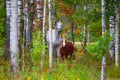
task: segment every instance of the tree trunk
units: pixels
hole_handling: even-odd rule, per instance
[[[115,47],[114,41],[115,39],[114,34],[115,36],[115,31],[114,18],[113,16],[110,16],[110,36],[112,40],[110,42],[110,47],[109,45],[110,49],[110,52],[109,50],[110,54],[110,59],[113,60],[114,59]]]
[[[11,0],[11,23],[10,27],[11,25],[10,32],[10,46],[11,60],[11,72],[14,76],[18,71],[18,52],[19,54],[18,49],[19,51],[18,46],[18,31],[17,33],[18,29],[18,25],[17,22],[18,24],[17,20],[17,16],[18,18],[17,13],[18,11],[17,6],[17,2],[19,1],[15,0]]]
[[[50,31],[49,35],[50,39],[49,37],[50,41],[49,39],[50,43],[49,50],[49,72],[53,71],[52,70],[52,65],[53,67],[52,60],[52,55],[53,51],[52,40],[52,29],[51,16],[51,0],[48,0],[48,4],[49,12],[49,33]]]
[[[18,45],[20,54],[19,55],[20,62],[19,63],[21,69],[22,65],[22,62],[21,64],[22,56],[22,55],[20,51],[22,50],[20,44],[21,34],[20,30],[21,26],[21,19],[20,19],[22,8],[21,10],[22,6],[22,1],[20,0],[18,0],[18,5],[17,3],[18,7],[17,5],[18,9]]]
[[[52,3],[53,3],[52,6],[52,12],[53,16],[52,14],[53,20],[53,28],[57,27],[56,26],[56,7],[55,9],[56,0],[53,0]]]
[[[101,80],[106,80],[106,59],[107,58],[103,57],[102,62],[101,75]]]
[[[21,19],[20,21],[21,9],[22,1],[20,0],[18,0],[18,41],[20,41],[20,28],[21,22],[20,24]],[[19,46],[20,48],[20,44],[19,42]]]
[[[87,34],[88,32],[88,44],[90,44],[90,32],[88,30]]]
[[[83,44],[84,48],[86,48],[87,36],[87,32],[86,23],[84,26],[84,37]]]
[[[118,32],[119,33],[118,31],[119,27],[118,29],[119,21],[119,17],[118,6],[115,5],[115,12],[116,16],[115,23],[115,64],[117,68],[119,65],[119,47],[118,49],[119,43],[119,39],[118,34],[119,36]]]
[[[5,49],[4,58],[6,59],[10,57],[10,23],[11,9],[11,5],[10,0],[6,0],[6,44]]]
[[[43,25],[42,30],[42,38],[43,36],[42,40],[43,46],[42,52],[41,65],[41,70],[42,72],[44,61],[45,49],[45,28],[46,16],[46,0],[44,0],[44,5],[43,9],[44,7],[43,12],[43,22],[42,27]]]
[[[42,13],[42,5],[41,7],[42,0],[36,0],[37,4],[37,17],[38,21],[37,26],[41,28],[42,29],[41,21],[43,16]]]
[[[106,8],[105,4],[105,0],[102,0],[102,36],[103,38],[106,30],[106,11],[105,13]]]
[[[72,26],[71,31],[71,38],[73,45],[74,43],[74,25],[72,21],[71,24],[71,28]]]
[[[34,0],[30,0],[30,3],[33,4],[34,2]]]
[[[26,34],[26,41],[25,39],[26,45],[25,43],[26,48],[26,52],[29,53],[29,50],[31,42],[30,29],[29,17],[28,8],[28,2],[26,0],[25,5],[25,16],[24,25],[26,32],[25,30]]]

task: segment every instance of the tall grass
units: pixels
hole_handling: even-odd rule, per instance
[[[97,44],[89,44],[91,45],[87,46],[87,50],[90,51],[92,53],[88,52],[88,54],[80,55],[84,53],[79,49],[81,49],[81,45],[79,44],[75,46],[78,48],[78,51],[75,52],[75,60],[66,60],[64,61],[60,60],[60,62],[53,61],[53,68],[52,73],[49,73],[49,57],[47,50],[46,52],[44,60],[44,65],[42,73],[40,71],[41,51],[42,53],[42,44],[40,43],[41,39],[39,36],[40,33],[38,31],[35,35],[34,33],[33,41],[34,41],[33,47],[32,47],[30,55],[31,63],[25,59],[26,60],[25,63],[26,63],[24,68],[26,69],[23,72],[20,68],[18,74],[13,80],[100,80],[101,68],[101,58],[97,58],[95,53],[93,52],[96,52],[94,48],[95,48]],[[106,77],[107,79],[105,80],[120,80],[120,68],[116,69],[114,65],[115,64],[111,64],[109,58],[107,58],[107,62]],[[11,80],[10,75],[10,63],[8,59],[8,61],[4,61],[3,57],[0,57],[0,80]],[[31,64],[32,62],[32,66]],[[26,56],[25,57],[26,59]]]

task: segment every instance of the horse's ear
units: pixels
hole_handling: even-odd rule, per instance
[[[66,34],[62,34],[61,37],[62,38],[66,38]]]
[[[66,34],[64,34],[65,39],[66,38]]]
[[[66,39],[66,34],[65,37]]]

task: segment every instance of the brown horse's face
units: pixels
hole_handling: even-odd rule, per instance
[[[62,47],[65,47],[66,43],[66,35],[62,35],[61,37],[62,41]]]

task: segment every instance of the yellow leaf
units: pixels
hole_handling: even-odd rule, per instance
[[[25,80],[31,80],[31,78],[29,77]]]
[[[80,80],[80,78],[76,79],[79,80]]]

